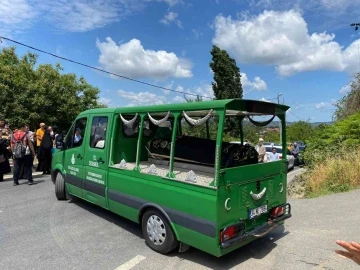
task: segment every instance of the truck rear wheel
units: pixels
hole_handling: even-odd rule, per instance
[[[56,176],[55,185],[55,194],[58,200],[66,200],[66,193],[65,182],[64,178],[60,172],[58,172]]]
[[[174,250],[179,244],[173,231],[167,219],[157,210],[152,209],[145,212],[142,218],[142,227],[143,235],[148,246],[155,251],[162,254],[166,254]]]

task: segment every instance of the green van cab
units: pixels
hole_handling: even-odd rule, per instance
[[[147,244],[150,248],[164,255],[176,249],[181,252],[193,247],[218,257],[228,253],[258,238],[262,237],[291,217],[291,206],[287,203],[286,116],[288,106],[252,100],[228,99],[210,101],[135,107],[91,109],[80,113],[72,125],[64,139],[59,140],[52,161],[52,180],[55,185],[55,194],[58,200],[66,200],[76,197],[80,198],[140,224]],[[251,144],[244,144],[242,128],[244,123],[264,126],[270,123],[277,116],[282,124],[282,148],[284,152],[281,160],[270,162],[260,162],[257,150]],[[230,124],[239,129],[240,143],[223,142],[224,126]],[[264,116],[271,116],[268,121],[258,122]]]

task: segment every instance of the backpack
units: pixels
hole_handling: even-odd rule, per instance
[[[17,159],[23,158],[26,152],[26,145],[24,143],[24,138],[25,138],[27,134],[25,133],[21,139],[19,140],[18,141],[15,137],[13,138],[15,142],[14,141],[14,146],[13,150],[14,158]]]

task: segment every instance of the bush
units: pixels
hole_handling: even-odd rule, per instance
[[[360,149],[353,148],[349,152],[348,148],[344,147],[336,152],[328,152],[315,162],[308,172],[309,173],[304,174],[305,182],[305,197],[313,197],[333,193],[343,192],[351,190],[351,189],[360,188]]]

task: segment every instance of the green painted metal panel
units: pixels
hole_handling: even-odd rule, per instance
[[[54,156],[53,167],[63,171],[67,181],[67,186],[72,194],[85,199],[133,221],[139,222],[140,213],[147,207],[154,207],[160,209],[169,220],[179,240],[185,243],[216,256],[221,256],[253,240],[249,239],[244,242],[225,249],[220,248],[219,237],[221,229],[244,220],[248,231],[267,222],[270,213],[263,214],[251,220],[248,217],[249,210],[266,204],[270,208],[285,203],[286,199],[287,166],[284,160],[273,162],[222,169],[219,161],[222,151],[222,139],[225,115],[225,110],[234,110],[275,114],[284,122],[287,106],[264,102],[230,99],[203,102],[120,108],[110,109],[96,109],[83,112],[78,118],[85,116],[89,117],[105,115],[109,117],[108,133],[106,139],[106,146],[103,151],[95,150],[88,147],[89,140],[86,136],[82,146],[57,152]],[[216,142],[215,178],[212,186],[202,186],[179,180],[144,173],[139,170],[131,170],[112,168],[111,165],[119,163],[123,158],[127,162],[136,162],[137,166],[149,157],[145,146],[155,135],[126,137],[123,132],[123,124],[119,116],[120,113],[125,115],[138,113],[140,121],[140,135],[144,128],[144,121],[147,113],[172,111],[171,122],[184,111],[205,110],[214,109],[219,117],[219,124]],[[90,173],[102,176],[104,183],[95,183],[87,178]],[[94,162],[100,155],[105,162],[101,167],[88,166],[90,161]],[[250,193],[257,194],[266,189],[262,198],[254,200]],[[177,128],[173,128],[172,141],[176,140]],[[86,157],[74,161],[79,154]],[[283,142],[285,142],[285,131],[283,131]],[[88,127],[86,134],[90,131]]]

